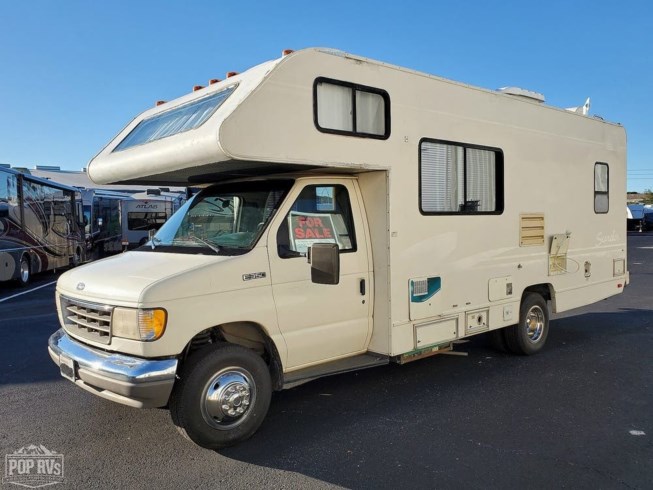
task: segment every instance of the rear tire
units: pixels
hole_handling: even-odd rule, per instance
[[[26,286],[29,284],[31,277],[31,264],[29,259],[26,255],[22,255],[19,267],[19,275],[17,280],[20,286]]]
[[[549,314],[546,300],[540,294],[534,293],[527,293],[523,298],[520,308],[519,324],[503,329],[506,343],[506,345],[511,352],[522,355],[531,355],[540,351],[544,346],[548,336],[549,326]]]
[[[180,372],[180,378],[175,385],[170,402],[170,411],[173,422],[182,435],[202,447],[214,450],[232,446],[247,439],[253,435],[262,423],[268,411],[272,393],[270,373],[267,366],[261,357],[252,350],[234,344],[221,343],[208,346],[191,356]]]

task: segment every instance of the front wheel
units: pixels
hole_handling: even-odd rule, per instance
[[[510,351],[516,354],[529,355],[535,354],[543,348],[547,338],[549,329],[549,314],[546,300],[540,294],[534,293],[527,293],[523,299],[520,308],[519,324],[504,329],[506,345]]]
[[[262,423],[268,410],[271,398],[271,380],[267,366],[261,357],[251,350],[237,345],[223,343],[209,346],[194,354],[183,367],[171,398],[170,405],[171,416],[173,421],[183,435],[202,447],[209,449],[219,449],[234,445],[247,439],[253,435]]]

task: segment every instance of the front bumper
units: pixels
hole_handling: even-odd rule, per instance
[[[165,406],[168,402],[174,383],[178,364],[178,359],[151,360],[102,351],[83,344],[73,339],[61,328],[51,336],[48,343],[48,351],[53,361],[60,367],[62,375],[87,391],[112,401],[139,408],[149,408]]]

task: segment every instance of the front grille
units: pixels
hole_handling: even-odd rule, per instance
[[[61,296],[61,310],[65,329],[74,334],[87,339],[105,344],[109,344],[111,340],[111,322],[113,307],[106,305],[81,301],[63,296]]]

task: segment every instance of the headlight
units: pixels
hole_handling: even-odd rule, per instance
[[[118,337],[143,341],[152,341],[156,340],[162,336],[165,330],[167,321],[167,311],[161,308],[147,309],[138,309],[117,307],[113,309],[112,322],[112,335]]]

